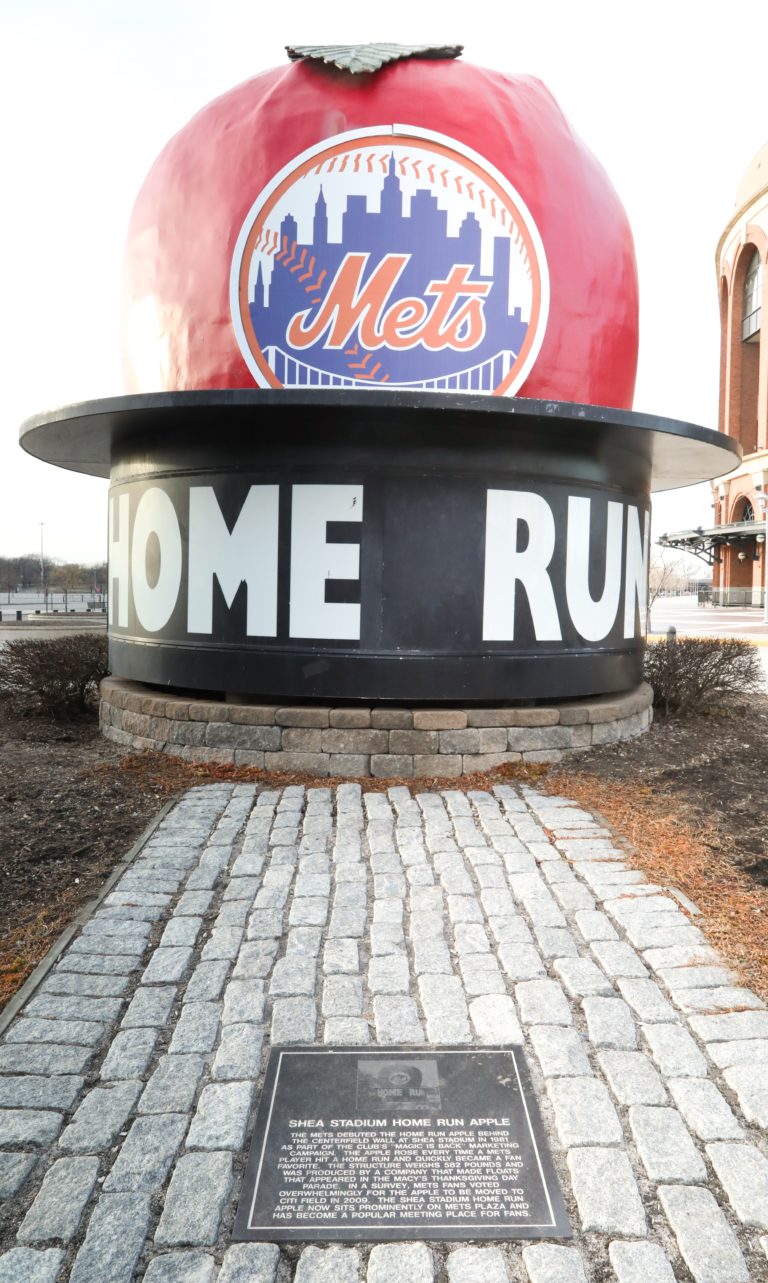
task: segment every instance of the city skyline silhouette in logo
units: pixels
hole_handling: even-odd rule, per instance
[[[234,260],[248,323],[243,327],[258,382],[268,386],[376,386],[490,393],[507,390],[531,344],[530,330],[532,311],[542,320],[540,271],[529,233],[518,213],[477,166],[469,166],[461,155],[419,140],[416,146],[396,141],[374,147],[364,138],[337,151],[331,149],[286,177],[244,230],[249,233],[240,261]]]

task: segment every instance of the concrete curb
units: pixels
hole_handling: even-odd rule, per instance
[[[113,869],[94,898],[86,903],[78,912],[70,924],[66,927],[22,986],[10,999],[0,1014],[0,1037],[4,1033],[14,1018],[32,996],[72,939],[97,909],[115,884],[137,857],[167,814],[176,804],[179,798],[175,797],[165,803],[123,858]]]

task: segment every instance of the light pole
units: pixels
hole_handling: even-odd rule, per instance
[[[40,561],[41,583],[41,587],[43,599],[43,610],[45,613],[46,605],[45,572],[44,563],[44,526],[46,523],[40,521]]]
[[[764,565],[763,584],[764,592],[763,615],[763,622],[768,624],[768,495],[762,494],[758,494],[757,499],[758,503],[764,514],[765,520],[765,528],[763,540],[763,561]]]

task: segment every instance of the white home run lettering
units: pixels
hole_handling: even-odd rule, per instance
[[[360,543],[336,543],[327,537],[327,522],[361,522],[363,514],[363,487],[359,485],[293,485],[292,490],[290,605],[290,637],[355,640],[360,638],[360,604],[326,602],[326,582],[330,580],[358,580],[360,571]]]
[[[212,486],[192,486],[189,495],[189,583],[187,613],[187,628],[190,633],[211,634],[213,625],[213,578],[217,578],[226,603],[230,608],[242,581],[247,584],[247,636],[275,636],[277,630],[278,525],[279,489],[277,485],[251,486],[232,531],[228,530]]]
[[[518,585],[526,594],[536,641],[558,641],[562,639],[561,621],[550,571],[560,536],[551,507],[542,496],[527,491],[489,490],[487,496],[483,636],[485,641],[512,641],[515,637],[515,607]],[[589,564],[598,550],[592,548],[592,499],[569,496],[565,538],[565,606],[575,629],[585,641],[599,641],[607,637],[615,625],[621,592],[623,546],[626,509],[624,636],[630,638],[644,632],[647,592],[649,524],[647,511],[643,516],[644,534],[640,533],[641,514],[636,507],[608,500],[603,560],[603,590],[597,601],[590,595]],[[524,528],[525,544],[518,550],[521,524]]]
[[[120,628],[129,628],[129,603],[132,597],[137,624],[145,631],[157,633],[167,625],[177,605],[182,578],[181,526],[188,524],[187,633],[212,634],[214,579],[218,581],[227,608],[244,582],[247,590],[246,636],[269,637],[277,636],[278,580],[279,486],[255,485],[250,488],[232,529],[228,528],[212,486],[189,486],[188,511],[181,522],[170,496],[157,485],[145,490],[137,504],[131,524],[128,494],[110,500],[110,595],[109,622]],[[335,543],[326,536],[328,522],[362,522],[363,488],[358,485],[294,485],[292,489],[290,600],[290,637],[358,640],[360,633],[360,604],[326,601],[326,581],[359,579],[359,543]],[[149,543],[154,541],[156,575],[148,575]]]
[[[110,623],[114,628],[165,636],[207,636],[217,640],[217,612],[230,612],[244,584],[239,613],[226,626],[249,638],[279,638],[357,642],[361,640],[361,612],[394,634],[408,629],[413,597],[398,598],[403,552],[388,557],[387,529],[369,536],[381,540],[380,564],[361,578],[361,545],[365,547],[363,484],[251,484],[240,506],[225,503],[226,519],[214,485],[169,486],[151,485],[136,500],[124,492],[110,500]],[[632,503],[567,494],[552,503],[532,490],[486,490],[485,546],[471,549],[483,581],[482,610],[471,626],[478,643],[513,643],[524,646],[579,637],[590,644],[642,635],[646,615],[649,532],[648,514]],[[438,614],[446,597],[467,591],[467,570],[457,571],[457,583],[434,579],[419,559],[424,532],[420,510],[410,510],[414,524],[409,571],[416,575],[426,612]],[[291,505],[281,522],[281,507]]]
[[[157,632],[169,622],[177,601],[182,575],[182,541],[178,519],[172,501],[166,492],[158,487],[151,487],[144,492],[136,508],[131,541],[131,589],[138,622],[148,632]],[[147,571],[150,557],[155,561],[157,572],[152,583]]]

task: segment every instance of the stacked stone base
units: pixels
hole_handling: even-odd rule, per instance
[[[138,683],[109,677],[101,685],[101,723],[104,736],[128,748],[161,751],[189,761],[256,767],[272,771],[301,772],[320,777],[457,777],[509,763],[552,763],[595,746],[633,738],[649,728],[652,718],[652,690],[647,684],[617,695],[529,707],[418,708],[285,706],[222,702],[164,693]]]

